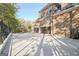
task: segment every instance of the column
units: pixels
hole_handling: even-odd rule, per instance
[[[51,35],[55,34],[53,32],[53,17],[51,17]]]
[[[39,26],[39,33],[41,33],[41,28]]]
[[[70,13],[70,38],[72,38],[72,17],[73,19],[72,10]]]

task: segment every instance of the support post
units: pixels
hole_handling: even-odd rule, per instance
[[[51,15],[51,22],[50,20],[51,24],[51,35],[55,35],[54,34],[53,28],[54,30],[53,25],[53,17]]]
[[[41,28],[39,26],[39,33],[41,33]]]
[[[41,33],[41,29],[40,24],[42,23],[39,23],[39,33]]]
[[[70,13],[70,38],[72,38],[72,17],[73,19],[72,10]]]

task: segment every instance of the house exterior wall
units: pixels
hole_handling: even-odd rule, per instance
[[[70,23],[71,25],[70,20],[70,12],[66,13],[64,13],[58,16],[56,16],[54,20],[57,20],[53,22],[55,22],[54,27],[54,33],[55,35],[59,35],[63,36],[70,37]],[[79,9],[76,10],[73,10],[72,13],[73,17],[72,18],[72,32],[76,31],[74,29],[79,26]],[[60,24],[61,24],[61,25],[60,26]],[[74,34],[74,33],[73,32],[73,34]]]
[[[61,13],[62,11],[67,9],[72,7],[73,6],[69,6],[73,4],[68,4],[64,3],[65,4],[61,4],[61,11],[54,10],[53,8],[57,7],[56,6],[55,4],[53,5],[52,5],[39,13],[43,14],[41,13],[45,12],[43,13],[48,15],[44,15],[44,16],[40,18],[42,20],[38,23],[40,23],[41,32],[47,31],[46,32],[48,33],[53,32],[54,35],[58,35],[70,37],[70,29],[71,31],[70,26],[70,22],[71,24],[70,20],[70,18],[71,20],[70,15],[71,17],[70,12],[65,12],[61,14],[56,16],[54,16],[52,15],[56,13],[55,12],[60,12]],[[79,26],[79,8],[76,9],[71,11],[73,16],[72,17],[72,30]],[[53,12],[55,13],[53,13],[48,14],[49,11],[51,6],[52,6],[52,11]],[[46,24],[50,25],[47,27],[43,25],[48,25]],[[73,33],[75,31],[74,29]],[[46,29],[49,28],[51,29]],[[68,5],[68,8],[67,7]],[[53,22],[52,23],[52,21],[53,21]],[[51,26],[51,24],[52,24],[52,25]],[[53,29],[52,30],[52,28],[53,28]]]

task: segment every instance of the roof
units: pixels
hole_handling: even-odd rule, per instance
[[[71,11],[79,8],[79,5],[77,5],[75,6],[62,11],[56,13],[52,16],[56,16],[62,14],[66,12],[70,12]]]
[[[39,13],[46,9],[50,6],[54,4],[55,3],[49,3],[39,11]]]
[[[40,22],[40,18],[39,18],[33,23],[37,23]]]

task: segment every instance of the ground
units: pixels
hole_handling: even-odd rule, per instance
[[[45,34],[33,33],[15,33],[17,34],[13,34],[11,40],[12,38],[12,46],[11,55],[14,56],[79,56],[79,40],[71,39],[58,36],[51,36],[46,34],[44,35]]]

